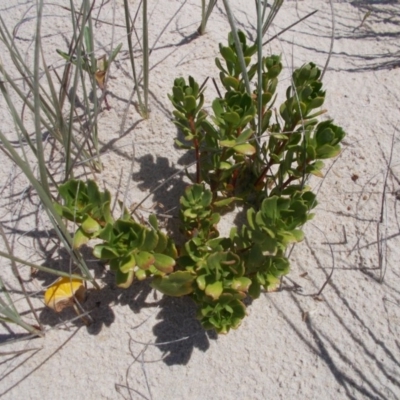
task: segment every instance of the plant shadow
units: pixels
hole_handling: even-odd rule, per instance
[[[195,347],[203,352],[207,351],[210,346],[210,340],[217,340],[217,335],[215,331],[205,331],[195,316],[196,312],[196,305],[187,297],[180,298],[165,298],[165,301],[156,319],[160,320],[153,328],[153,332],[156,337],[155,345],[164,353],[163,361],[167,366],[176,365],[186,365],[189,361]]]
[[[115,306],[128,307],[135,314],[139,314],[145,309],[159,309],[156,318],[157,322],[152,329],[156,339],[154,344],[165,354],[163,361],[168,365],[184,365],[188,363],[195,347],[204,352],[209,348],[209,340],[218,338],[216,333],[205,331],[196,318],[196,306],[189,297],[175,298],[163,296],[151,288],[148,280],[142,281],[136,281],[127,289],[118,288],[115,283],[115,279],[112,272],[107,271],[102,263],[94,258],[89,247],[83,246],[81,252],[89,268],[94,276],[102,286],[102,290],[88,289],[85,301],[79,306],[79,315],[73,307],[67,308],[58,313],[47,307],[41,308],[39,315],[39,322],[46,327],[59,328],[80,328],[85,327],[89,335],[98,335],[104,327],[109,327],[116,321]],[[66,272],[70,272],[70,257],[67,251],[63,248],[56,250],[51,247],[43,264],[54,269]],[[38,270],[35,275],[35,279],[41,282],[43,287],[50,285],[55,279],[53,275]],[[16,337],[11,333],[4,340]]]
[[[164,355],[163,362],[168,365],[187,365],[195,348],[205,352],[210,346],[209,340],[218,338],[214,331],[205,331],[195,317],[196,308],[193,302],[187,297],[178,298],[162,297],[151,288],[148,281],[134,283],[129,289],[118,289],[112,281],[100,291],[96,290],[90,290],[86,301],[83,305],[84,310],[89,310],[88,316],[79,318],[72,308],[67,309],[58,314],[48,308],[44,308],[40,315],[40,322],[47,326],[62,326],[63,322],[78,327],[86,327],[88,333],[92,335],[98,335],[104,327],[109,327],[115,322],[116,316],[113,310],[114,306],[129,307],[133,313],[138,314],[145,308],[159,308],[156,318],[157,322],[152,329],[153,333],[156,338],[154,343]],[[114,278],[107,274],[108,278]]]
[[[330,275],[331,269],[325,265],[324,260],[321,256],[323,249],[315,250],[315,244],[305,239],[305,245],[311,255],[308,263],[315,263],[316,268],[322,272],[328,286],[322,285],[311,274],[307,274],[307,280],[312,283],[312,288],[325,287],[324,292],[317,295],[312,291],[308,293],[302,293],[302,286],[296,284],[291,287],[281,288],[288,291],[291,306],[288,308],[279,303],[272,297],[268,298],[277,313],[297,337],[297,342],[317,356],[330,373],[332,377],[343,390],[342,397],[353,399],[378,399],[397,398],[393,388],[400,387],[400,377],[397,372],[400,365],[398,354],[399,347],[396,338],[396,332],[392,332],[388,312],[384,306],[388,319],[387,323],[390,335],[384,335],[382,329],[373,323],[372,311],[365,312],[349,293],[343,291],[343,284],[334,276]],[[382,299],[382,304],[391,297],[396,298],[398,293],[385,284],[387,292]],[[302,300],[303,296],[313,298],[316,303],[321,305],[315,307]],[[370,285],[376,285],[376,291],[380,290],[375,278],[371,274],[367,280]],[[300,325],[293,315],[297,314],[302,316]],[[329,316],[329,326],[323,323],[323,318]],[[293,283],[292,279],[285,277],[283,285],[287,286],[286,279]],[[320,311],[315,313],[309,309],[316,310],[320,306]],[[303,270],[311,270],[307,267]],[[355,272],[359,268],[353,268]]]

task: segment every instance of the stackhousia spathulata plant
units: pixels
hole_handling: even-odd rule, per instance
[[[325,112],[321,108],[325,99],[325,92],[319,79],[321,71],[311,62],[293,71],[291,85],[287,88],[285,99],[278,107],[276,103],[282,64],[280,56],[273,55],[262,58],[261,64],[251,61],[257,46],[247,44],[245,35],[239,31],[238,35],[245,62],[247,78],[254,81],[261,70],[261,83],[252,93],[248,94],[236,45],[230,33],[227,46],[220,45],[220,57],[216,61],[225,95],[212,101],[212,114],[204,110],[204,89],[192,78],[176,78],[170,97],[174,110],[174,122],[184,134],[184,142],[177,141],[178,146],[195,152],[196,170],[192,177],[193,184],[187,187],[180,201],[181,228],[187,240],[178,253],[172,239],[159,230],[155,216],[150,216],[150,227],[146,227],[126,213],[119,220],[113,220],[109,212],[109,192],[100,193],[94,182],[70,181],[59,189],[66,203],[58,209],[62,215],[80,224],[75,236],[77,246],[96,236],[104,241],[94,247],[94,255],[110,264],[120,287],[128,287],[135,277],[141,279],[152,276],[152,287],[169,296],[190,296],[198,305],[198,317],[204,327],[222,333],[238,327],[246,314],[246,308],[243,301],[246,297],[257,298],[262,290],[270,290],[278,284],[281,277],[289,272],[288,246],[303,239],[302,227],[313,216],[310,212],[317,204],[315,195],[306,184],[309,174],[322,178],[323,160],[339,155],[341,141],[346,133],[330,120],[320,121],[316,118]],[[237,207],[246,215],[246,222],[239,226],[233,226],[228,237],[219,236],[218,226],[221,216]]]

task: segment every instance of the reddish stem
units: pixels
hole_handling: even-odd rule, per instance
[[[257,180],[255,184],[255,187],[258,187],[261,182],[265,177],[267,173],[271,167],[274,163],[273,159],[271,157],[266,166],[263,170],[261,174]],[[287,142],[283,141],[282,142],[276,152],[277,155],[279,155],[283,149],[286,143]]]
[[[107,97],[107,92],[105,92],[104,98],[105,106],[106,104],[106,109],[109,111],[111,108],[108,102]]]
[[[239,171],[237,168],[233,173],[231,183],[232,181],[232,187],[235,189],[236,188],[237,180],[239,172]]]
[[[286,181],[287,182],[284,182],[281,188],[281,190],[285,189],[291,182],[297,179],[298,179],[298,178],[292,175],[292,176],[289,177]]]

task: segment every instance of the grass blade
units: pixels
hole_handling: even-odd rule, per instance
[[[147,8],[147,0],[143,0],[142,6],[143,12],[143,81],[144,103],[144,107],[142,116],[147,119],[149,115],[148,101],[149,87],[149,55],[148,32]]]
[[[249,78],[247,73],[247,69],[240,41],[238,36],[237,29],[234,17],[229,4],[229,0],[223,0],[223,1],[228,18],[229,23],[231,28],[232,36],[234,40],[237,53],[239,60],[246,89],[247,93],[251,96],[251,91]]]
[[[4,316],[0,318],[1,321],[14,323],[20,326],[27,331],[36,336],[43,336],[43,334],[40,330],[25,322],[21,317],[18,311],[15,306],[13,301],[3,281],[0,276],[0,293],[3,293],[6,299],[6,301],[0,297],[0,315]],[[34,311],[29,300],[28,302],[32,311]],[[34,312],[35,317],[38,320],[36,312]],[[26,294],[27,301],[29,299]]]

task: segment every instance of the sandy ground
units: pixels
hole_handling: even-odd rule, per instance
[[[75,314],[68,312],[57,315],[42,305],[43,288],[52,282],[50,278],[40,274],[29,281],[29,272],[24,269],[29,289],[36,293],[39,317],[48,330],[45,337],[1,346],[0,375],[0,396],[6,399],[345,399],[400,399],[400,260],[398,203],[400,184],[399,106],[400,102],[400,2],[333,1],[335,16],[335,40],[329,67],[325,75],[328,115],[347,131],[343,151],[324,180],[314,179],[310,184],[319,190],[319,203],[314,220],[305,227],[306,239],[294,248],[291,258],[292,270],[279,292],[263,295],[248,308],[248,315],[239,329],[223,337],[203,331],[194,317],[195,309],[190,300],[165,298],[139,283],[124,291],[114,288],[109,274],[99,278],[105,290],[90,295],[85,307],[93,310],[94,324],[87,328],[80,320],[67,322]],[[163,34],[151,55],[151,119],[143,121],[129,100],[133,86],[126,46],[112,66],[108,89],[111,109],[102,111],[99,122],[105,172],[97,178],[115,192],[119,178],[128,179],[133,143],[135,151],[134,173],[130,183],[129,202],[138,202],[152,189],[192,159],[173,145],[177,131],[171,121],[171,108],[167,96],[175,77],[192,75],[201,83],[207,76],[217,77],[218,72],[214,64],[219,42],[225,42],[229,30],[221,1],[213,12],[205,36],[192,38],[200,19],[200,1],[189,0]],[[48,237],[46,218],[35,197],[28,195],[26,181],[1,152],[0,217],[17,255],[37,263],[56,266],[67,257]],[[271,35],[315,9],[319,12],[268,45],[271,52],[282,53],[286,67],[282,80],[288,83],[291,69],[311,60],[321,67],[325,65],[330,46],[332,15],[329,1],[287,1],[274,24]],[[46,1],[42,31],[48,65],[63,66],[55,49],[66,49],[71,30],[68,12],[56,5],[68,2]],[[9,0],[0,3],[0,13],[10,30],[20,21],[16,44],[28,62],[32,61],[35,9],[31,1]],[[178,175],[144,204],[160,213],[177,214],[175,207],[186,183]],[[110,1],[101,11],[96,29],[96,56],[109,51],[112,34],[116,43],[123,41],[124,28],[116,26],[114,30],[103,21],[112,21],[114,1]],[[178,0],[151,2],[151,44],[183,2]],[[238,0],[233,9],[242,29],[253,38],[255,22],[253,2]],[[15,140],[14,125],[0,96],[0,129]],[[20,298],[7,260],[1,259],[1,276]],[[383,237],[385,269],[379,269],[377,226]],[[122,0],[115,0],[115,23],[124,25]],[[0,325],[0,341],[12,339],[12,331]],[[101,276],[101,270],[88,254],[88,262],[96,275]],[[1,58],[6,67],[12,65],[0,42]],[[385,178],[391,151],[392,159],[384,196]],[[333,267],[333,277],[316,298]],[[207,90],[209,102],[216,94],[210,84]],[[17,356],[4,352],[33,349]],[[373,11],[361,27],[361,22],[368,9]],[[16,303],[25,311],[25,302]]]

